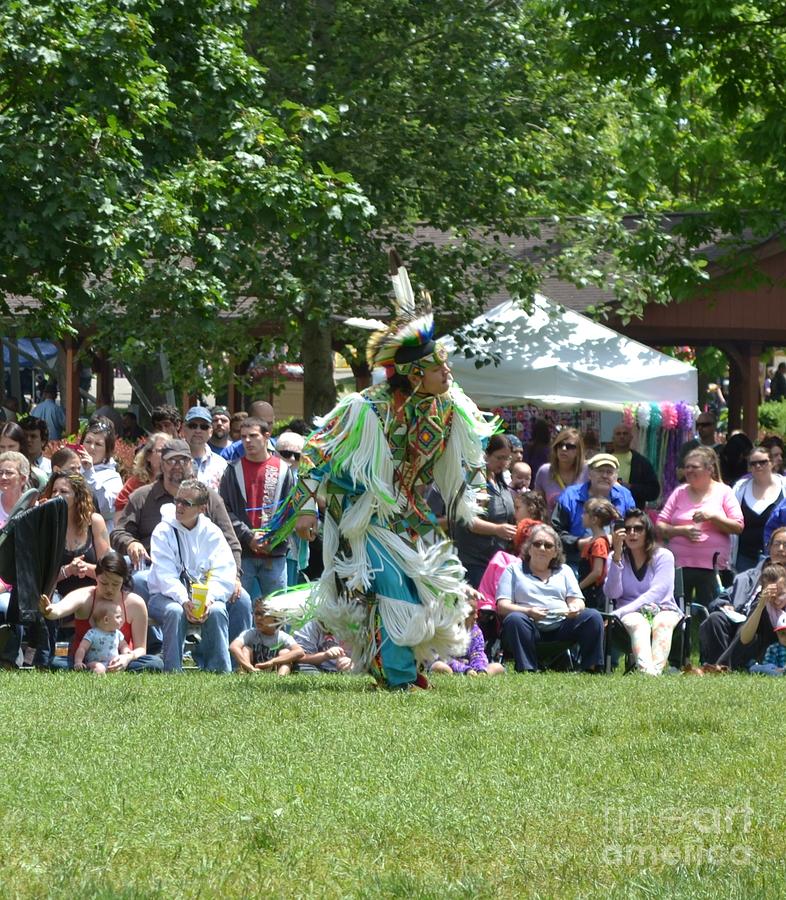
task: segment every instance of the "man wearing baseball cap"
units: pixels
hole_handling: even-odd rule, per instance
[[[559,496],[553,511],[551,523],[562,539],[567,562],[574,570],[578,571],[581,549],[593,539],[583,524],[584,505],[589,498],[608,499],[617,509],[622,519],[629,509],[635,508],[635,502],[630,490],[616,482],[619,465],[617,458],[612,454],[603,452],[595,455],[588,462],[589,481],[568,486]]]
[[[188,443],[191,453],[193,474],[199,481],[217,492],[228,462],[210,448],[208,442],[213,435],[212,414],[206,407],[198,406],[193,406],[187,412],[184,418],[183,429],[183,435]]]
[[[171,439],[164,444],[161,455],[162,459],[161,474],[153,483],[141,487],[132,493],[126,506],[120,514],[110,540],[114,549],[130,558],[134,568],[134,590],[147,601],[149,597],[147,582],[149,571],[146,566],[150,561],[151,534],[162,519],[162,506],[173,504],[181,483],[192,475],[191,451],[187,442],[181,439]],[[237,572],[235,595],[229,602],[230,635],[234,637],[252,625],[251,601],[248,592],[241,590],[241,548],[222,498],[213,490],[209,488],[205,516],[220,528],[234,556]]]
[[[216,454],[220,455],[222,450],[230,444],[230,413],[227,407],[221,405],[212,407],[210,411],[212,419],[212,435],[208,442],[210,449]]]

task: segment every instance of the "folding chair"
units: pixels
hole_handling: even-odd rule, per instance
[[[578,648],[576,642],[562,641],[547,642],[539,641],[536,646],[538,670],[575,671],[575,662],[573,648]],[[495,658],[489,657],[490,660],[504,663],[506,659],[513,660],[512,654],[506,653],[501,638],[495,644]]]
[[[676,568],[674,582],[674,599],[684,616],[674,629],[669,657],[669,662],[677,668],[682,668],[690,660],[690,634],[691,612],[686,610],[683,574],[681,568]],[[605,611],[601,613],[605,623],[604,640],[604,648],[605,670],[608,675],[612,670],[613,647],[617,646],[625,654],[625,674],[635,670],[636,664],[631,651],[630,638],[627,631],[613,612],[611,601],[607,598]],[[674,653],[677,646],[679,651]]]

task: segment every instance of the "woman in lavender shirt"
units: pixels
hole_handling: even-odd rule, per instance
[[[629,635],[638,670],[651,675],[659,675],[666,666],[671,645],[673,630],[684,616],[674,599],[675,558],[668,549],[657,547],[654,527],[648,516],[639,509],[631,509],[624,517],[624,527],[614,531],[612,546],[613,552],[609,562],[604,588],[605,595],[614,605],[614,615],[619,618]]]
[[[588,473],[584,458],[584,449],[582,437],[576,429],[566,428],[560,431],[552,442],[549,461],[540,467],[535,475],[534,490],[539,491],[546,501],[548,517],[551,516],[559,496],[565,488],[572,484],[588,481]]]

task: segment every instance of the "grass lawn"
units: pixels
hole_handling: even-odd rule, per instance
[[[780,897],[786,890],[784,807],[784,683],[761,677],[599,677],[559,674],[507,676],[494,680],[437,678],[435,691],[406,695],[374,692],[365,679],[335,677],[121,676],[102,678],[75,674],[1,673],[4,768],[0,786],[0,896],[5,897],[394,897],[409,898],[546,897]]]

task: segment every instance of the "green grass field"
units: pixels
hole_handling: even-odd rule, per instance
[[[645,678],[549,674],[482,680],[437,678],[435,691],[412,694],[376,693],[365,679],[330,677],[140,677],[3,673],[0,677],[5,763],[0,794],[0,896],[5,897],[392,897],[411,898],[544,897],[779,897],[786,892],[783,768],[786,727],[781,680],[746,676]]]

